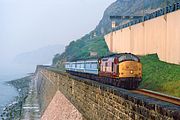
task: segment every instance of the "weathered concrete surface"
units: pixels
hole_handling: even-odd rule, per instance
[[[144,55],[157,53],[160,59],[160,60],[171,63],[180,64],[180,33],[180,21],[179,23],[180,15],[180,10],[177,10],[177,11],[152,19],[146,21],[142,23],[139,23],[129,27],[119,30],[110,33],[104,36],[106,42],[110,51],[113,52],[119,53],[128,52],[133,53],[139,55]]]
[[[82,120],[82,115],[80,113],[66,97],[59,91],[57,91],[51,102],[45,111],[41,119],[42,120]]]

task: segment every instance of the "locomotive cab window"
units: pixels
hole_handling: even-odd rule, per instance
[[[108,62],[107,63],[106,61],[105,66],[108,67]]]
[[[112,61],[112,73],[114,70],[114,63]]]
[[[117,72],[115,73],[119,73],[119,65],[117,65]]]
[[[127,61],[128,60],[135,61],[139,62],[140,61],[139,58],[131,54],[126,54],[119,57],[119,62]]]

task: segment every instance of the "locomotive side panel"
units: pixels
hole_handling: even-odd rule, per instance
[[[100,76],[111,77],[115,78],[117,75],[117,65],[118,64],[114,63],[114,58],[111,57],[111,58],[102,59],[100,63],[99,77]]]

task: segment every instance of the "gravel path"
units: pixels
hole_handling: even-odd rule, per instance
[[[41,117],[40,112],[38,101],[37,92],[37,78],[33,78],[30,84],[30,88],[28,97],[27,97],[24,105],[23,106],[22,111],[23,113],[22,120],[57,120],[82,120],[82,116],[79,112],[73,105],[74,104],[70,103],[68,99],[59,91],[57,91],[51,102],[45,111],[42,117],[43,118],[39,118]]]
[[[27,98],[26,97],[25,105],[24,103],[22,110],[23,108],[22,112],[23,112],[22,120],[39,120],[40,118],[39,106],[38,102],[37,93],[37,89],[36,84],[37,78],[33,78],[35,79],[32,79],[30,86],[29,94]]]

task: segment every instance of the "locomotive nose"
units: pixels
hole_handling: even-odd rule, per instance
[[[127,61],[120,63],[120,69],[119,70],[121,74],[120,73],[119,77],[136,77],[141,78],[142,77],[142,73],[141,69],[142,71],[142,66],[139,62],[133,61]]]

